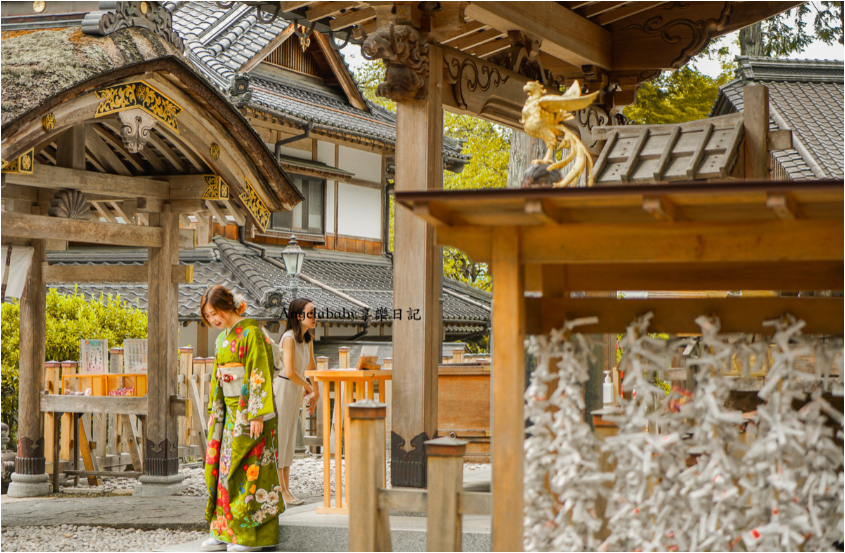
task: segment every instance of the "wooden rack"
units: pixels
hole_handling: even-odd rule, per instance
[[[547,333],[569,319],[598,315],[598,323],[578,328],[585,333],[621,333],[635,316],[653,311],[652,329],[656,332],[695,333],[694,319],[703,313],[720,317],[723,332],[773,333],[761,323],[788,312],[806,321],[805,333],[843,335],[843,297],[713,297],[616,300],[616,290],[677,291],[688,290],[843,291],[843,183],[842,179],[806,182],[738,181],[574,188],[411,192],[396,192],[396,202],[435,226],[435,245],[459,248],[475,262],[489,263],[495,282],[493,301],[493,348],[491,424],[495,431],[491,443],[494,545],[523,543],[524,334]],[[573,297],[572,292],[596,292],[606,297]]]

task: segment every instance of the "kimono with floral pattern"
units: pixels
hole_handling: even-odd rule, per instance
[[[279,535],[278,516],[285,508],[281,493],[276,466],[277,444],[277,418],[275,414],[272,387],[273,352],[270,345],[254,319],[241,319],[228,334],[221,332],[216,342],[214,371],[211,384],[205,475],[209,496],[206,511],[206,519],[211,525],[211,536],[224,542],[256,547],[277,545]],[[218,366],[238,362],[244,366],[244,375],[239,395],[226,398],[219,379],[221,375]],[[256,439],[250,438],[250,419],[264,419],[263,433]]]

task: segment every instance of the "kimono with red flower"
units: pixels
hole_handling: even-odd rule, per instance
[[[277,421],[274,410],[272,386],[273,355],[271,347],[253,319],[242,319],[227,333],[221,333],[217,338],[209,407],[209,430],[205,474],[209,497],[205,518],[211,525],[211,536],[221,541],[255,547],[272,546],[278,542],[278,516],[284,509],[275,461],[277,448]],[[263,433],[257,438],[250,438],[250,421],[254,419],[264,419]]]

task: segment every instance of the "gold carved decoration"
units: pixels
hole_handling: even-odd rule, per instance
[[[215,143],[212,143],[210,147],[210,154],[212,159],[214,160],[218,160],[220,156],[220,148],[219,144]]]
[[[5,162],[2,169],[2,173],[17,174],[23,173],[26,174],[30,174],[33,172],[34,160],[34,148],[30,148],[30,149],[15,159],[9,162]]]
[[[44,1],[34,1],[33,4],[33,11],[37,13],[43,13],[46,7],[46,2]]]
[[[206,185],[206,189],[201,198],[204,200],[221,200],[230,199],[230,189],[223,179],[217,175],[203,175]]]
[[[52,131],[55,127],[55,115],[51,112],[43,116],[42,121],[42,126],[45,132]]]
[[[111,86],[96,91],[97,97],[101,100],[96,110],[95,117],[99,117],[118,112],[135,108],[140,108],[148,113],[177,133],[179,132],[176,116],[183,110],[180,106],[156,89],[143,81]]]
[[[259,226],[262,232],[266,231],[268,225],[270,220],[270,212],[264,203],[258,195],[248,179],[245,178],[245,191],[239,195],[239,197],[248,211],[249,211],[257,225]]]
[[[571,186],[585,170],[587,174],[587,185],[591,186],[594,180],[592,159],[582,143],[563,123],[574,117],[573,113],[586,108],[591,105],[598,95],[598,91],[582,97],[580,87],[577,81],[562,95],[544,95],[546,91],[538,81],[530,81],[523,88],[529,95],[522,111],[522,121],[525,133],[544,142],[547,150],[544,159],[534,160],[523,177],[523,186],[550,184],[556,187]],[[553,157],[559,149],[566,149],[570,152],[563,160],[553,162]],[[558,171],[574,160],[575,164],[566,175],[559,175]]]

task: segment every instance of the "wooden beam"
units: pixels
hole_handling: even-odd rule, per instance
[[[146,147],[152,146],[175,168],[177,173],[187,173],[189,172],[188,168],[175,151],[163,140],[156,135],[154,129],[150,129],[150,136]]]
[[[636,140],[633,146],[628,158],[621,171],[620,178],[623,182],[629,182],[630,179],[639,161],[640,154],[650,134],[649,130],[645,129]]]
[[[643,210],[650,214],[657,219],[667,221],[675,221],[682,220],[683,216],[675,204],[665,196],[644,196],[642,204]]]
[[[520,229],[513,227],[498,227],[493,230],[493,256],[491,268],[497,282],[493,292],[493,363],[496,368],[491,375],[491,394],[493,407],[491,413],[492,501],[492,551],[519,551],[523,550],[524,476],[524,452],[525,426],[523,413],[525,377],[524,364],[525,307],[523,271],[520,262],[521,252]]]
[[[90,151],[91,155],[97,159],[101,165],[107,166],[111,171],[120,175],[131,177],[132,173],[109,147],[91,125],[86,125],[86,146]]]
[[[40,412],[56,412],[71,413],[75,412],[142,415],[147,415],[147,397],[118,397],[78,396],[43,394],[40,398]]]
[[[307,21],[311,22],[320,20],[326,17],[332,17],[340,13],[345,10],[359,6],[361,2],[355,1],[333,1],[331,2],[322,2],[312,8],[307,10],[305,16]]]
[[[466,16],[503,32],[517,30],[530,34],[542,40],[540,49],[559,59],[577,66],[595,65],[605,69],[612,69],[612,34],[607,30],[570,10],[552,2],[513,2],[490,1],[471,3],[466,9]]]
[[[486,25],[476,21],[470,21],[458,29],[446,33],[440,41],[441,44],[446,44],[451,46],[450,42],[464,37],[482,29],[487,29]]]
[[[530,334],[544,334],[555,328],[560,328],[566,319],[596,316],[599,323],[578,328],[583,333],[613,333],[622,332],[637,317],[650,312],[655,313],[648,331],[671,333],[699,333],[700,329],[694,319],[702,314],[720,317],[722,333],[737,333],[772,334],[775,328],[762,326],[763,321],[777,319],[787,313],[805,321],[807,325],[801,330],[806,334],[842,334],[845,329],[845,303],[842,298],[803,298],[785,297],[775,298],[759,297],[755,298],[710,298],[629,300],[610,298],[589,298],[583,299],[561,298],[526,298],[526,332]]]
[[[608,12],[602,13],[591,20],[598,25],[604,26],[637,14],[666,3],[661,1],[636,1],[632,2],[626,2],[625,5]]]
[[[766,206],[774,212],[779,219],[792,220],[799,218],[803,215],[800,208],[797,204],[792,196],[788,194],[778,194],[768,193],[766,200]]]
[[[167,167],[158,155],[150,148],[145,147],[139,151],[140,156],[153,167],[154,171],[161,173],[167,173]],[[100,125],[109,130],[115,136],[119,135],[119,126],[115,120],[103,120]]]
[[[541,224],[558,224],[562,222],[563,218],[559,210],[550,201],[539,199],[525,200],[525,212],[533,217]]]
[[[98,135],[112,146],[123,155],[127,158],[128,162],[135,168],[137,172],[142,173],[147,172],[141,162],[141,158],[136,154],[129,152],[126,148],[121,138],[101,125],[93,124],[90,126]]]
[[[330,23],[330,26],[333,31],[341,30],[351,26],[357,25],[371,19],[376,18],[376,11],[372,8],[363,8],[356,11],[348,11],[341,15],[336,15]]]
[[[767,139],[769,123],[769,92],[766,86],[752,83],[743,88],[744,106],[743,113],[744,117],[745,147],[745,178],[750,179],[770,179],[770,172],[768,162],[768,154]]]
[[[58,235],[64,240],[100,244],[141,247],[156,247],[161,244],[162,238],[160,229],[129,225],[50,217],[12,213],[5,213],[2,219],[2,235],[10,237],[44,239],[55,239]]]
[[[680,136],[680,127],[676,126],[672,130],[669,136],[653,173],[654,181],[661,181],[664,172],[668,166],[671,160],[673,150]]]
[[[709,123],[704,126],[700,142],[697,145],[691,157],[686,171],[686,175],[689,180],[694,180],[697,172],[697,167],[701,162],[714,127],[713,123]]]
[[[281,11],[288,12],[294,11],[299,9],[317,3],[313,1],[287,1],[285,2],[281,2]]]
[[[227,210],[232,216],[238,226],[245,226],[246,218],[239,208],[232,201],[228,200],[220,200],[226,206]]]
[[[589,19],[626,5],[630,3],[626,1],[600,1],[581,8],[577,12],[578,14]]]
[[[50,166],[36,163],[31,174],[6,174],[6,183],[49,189],[62,188],[75,189],[85,193],[100,194],[115,197],[132,199],[140,197],[163,199],[169,199],[169,188],[168,183],[143,177],[128,177],[120,175],[113,175],[81,170]]]
[[[322,49],[331,70],[338,80],[350,103],[355,107],[365,112],[369,112],[369,108],[355,82],[348,70],[338,51],[333,48],[329,42],[329,38],[321,33],[314,33],[313,36]]]
[[[501,38],[466,51],[471,55],[482,58],[487,57],[505,50],[511,48],[510,41],[506,38]]]
[[[497,29],[490,29],[470,34],[450,42],[449,46],[459,50],[467,50],[476,47],[503,37],[506,33]]]
[[[85,170],[85,125],[79,124],[70,128],[56,139],[57,148],[56,161],[56,166],[73,169]]]
[[[562,290],[595,291],[638,290],[649,291],[658,289],[667,291],[684,290],[772,290],[795,291],[843,290],[843,263],[835,261],[771,261],[751,263],[739,262],[635,263],[546,264],[540,265],[525,265],[529,267],[542,267],[542,286],[531,289],[543,290],[544,298],[550,291],[548,287],[553,283],[560,282],[557,297],[562,296]]]
[[[524,263],[573,262],[662,262],[772,261],[788,259],[799,261],[842,261],[844,244],[841,220],[818,220],[800,219],[793,221],[766,221],[738,222],[730,221],[635,224],[578,224],[551,226],[528,226],[523,231],[523,259]],[[614,244],[614,248],[600,248],[598,244]],[[655,248],[654,243],[661,243],[661,248]],[[475,262],[490,261],[474,259]]]
[[[117,224],[117,221],[115,217],[107,206],[102,206],[99,202],[90,202],[99,214],[99,216],[103,217],[107,223],[112,223]]]
[[[146,265],[123,265],[109,264],[87,265],[51,265],[44,262],[43,267],[44,279],[46,283],[66,283],[70,282],[87,283],[141,283],[147,281],[148,269]]]
[[[206,200],[206,205],[209,209],[214,217],[218,220],[219,224],[224,226],[230,224],[221,208],[217,205],[215,201]]]
[[[123,220],[125,224],[133,224],[133,220],[122,208],[120,202],[114,201],[109,201],[108,202],[114,210],[118,217],[119,217]]]

